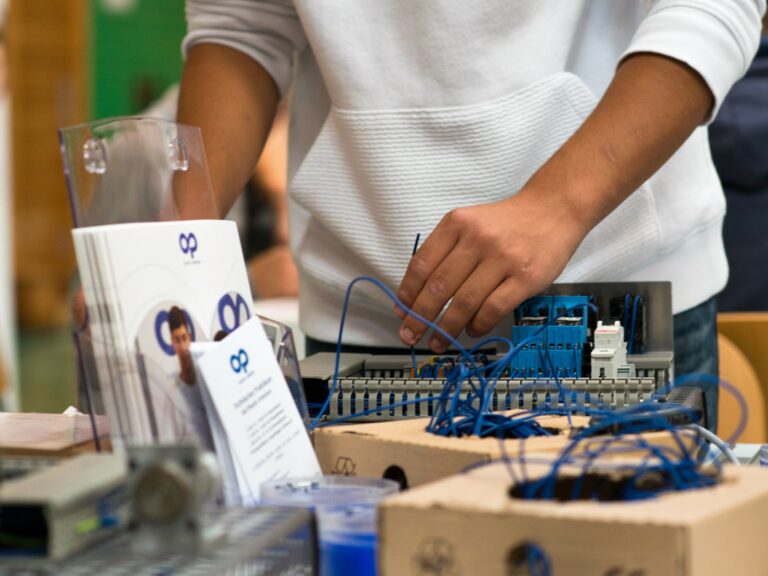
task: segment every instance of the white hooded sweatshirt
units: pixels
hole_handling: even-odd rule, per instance
[[[305,333],[320,340],[335,341],[343,296],[349,281],[361,273],[377,277],[393,288],[398,285],[408,263],[417,232],[425,239],[446,212],[457,207],[497,201],[515,194],[529,178],[580,126],[610,83],[617,65],[629,54],[651,51],[684,62],[700,74],[715,96],[715,112],[732,85],[745,73],[758,47],[764,0],[187,0],[188,33],[183,49],[206,41],[230,46],[256,59],[274,79],[283,95],[294,85],[289,150],[290,225],[292,249],[300,274],[300,323]],[[702,125],[654,176],[600,223],[584,240],[558,281],[672,281],[674,313],[690,309],[720,291],[728,278],[721,233],[725,202],[709,151],[706,128]],[[400,346],[390,302],[372,286],[363,286],[355,292],[343,340],[351,344]]]

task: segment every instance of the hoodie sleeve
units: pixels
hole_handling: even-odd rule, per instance
[[[685,63],[698,73],[707,84],[713,94],[715,103],[710,120],[715,116],[729,90],[746,72],[759,46],[762,23],[761,18],[766,9],[766,0],[646,0],[647,10],[646,15],[637,30],[629,47],[622,56],[622,60],[633,54],[645,52],[661,54]]]
[[[291,0],[186,0],[187,33],[182,44],[182,51],[185,57],[192,46],[203,43],[214,43],[224,45],[242,52],[257,61],[274,80],[282,96],[286,94],[291,83],[293,54],[303,49],[306,43],[304,32]]]

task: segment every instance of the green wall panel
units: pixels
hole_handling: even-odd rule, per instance
[[[184,14],[184,0],[92,0],[91,11],[92,55],[92,115],[95,119],[122,115],[137,114],[160,95],[166,88],[180,79],[182,63],[180,45],[186,29]]]

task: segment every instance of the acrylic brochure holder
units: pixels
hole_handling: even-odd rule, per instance
[[[259,316],[267,337],[273,347],[274,352],[291,394],[306,428],[309,429],[310,419],[308,407],[299,369],[299,360],[291,328],[281,323]]]
[[[74,227],[81,228],[114,224],[216,219],[217,211],[211,188],[200,129],[153,118],[116,118],[60,129],[59,138]],[[86,306],[83,291],[78,288],[72,297],[81,405],[93,417],[105,414],[109,421],[112,444],[118,449],[127,444],[143,444],[194,436],[194,426],[185,420],[183,406],[164,392],[160,380],[166,377],[167,367],[134,342],[121,341],[118,333],[110,331],[110,310],[105,306]],[[261,319],[300,412],[306,423],[308,416],[291,329],[268,319]],[[158,315],[155,327],[159,347],[169,347],[170,325]],[[234,330],[251,315],[249,302],[243,315],[238,309],[229,325]]]

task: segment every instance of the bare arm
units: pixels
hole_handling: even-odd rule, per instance
[[[450,298],[454,298],[439,325],[454,337],[465,328],[472,337],[487,333],[526,298],[540,291],[556,279],[588,232],[661,167],[705,119],[713,106],[713,95],[703,79],[684,63],[662,56],[642,53],[628,58],[618,69],[613,82],[591,116],[563,147],[536,173],[517,195],[500,202],[449,211],[412,259],[397,293],[401,301],[432,321]],[[421,340],[426,330],[422,324],[408,317],[401,326],[400,337],[409,346]],[[447,343],[434,335],[429,346],[436,352],[444,351]]]
[[[184,68],[179,99],[178,122],[201,128],[214,193],[220,217],[227,212],[252,174],[270,129],[279,98],[278,89],[269,74],[255,60],[236,50],[221,45],[204,43],[191,47]]]

